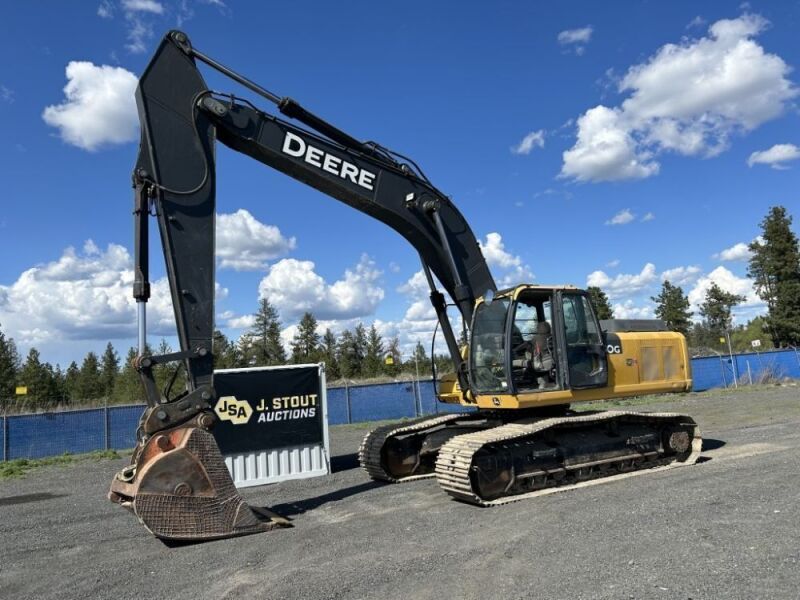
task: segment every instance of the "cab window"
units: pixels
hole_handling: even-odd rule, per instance
[[[505,339],[506,321],[508,317],[509,300],[504,298],[495,300],[489,303],[482,303],[477,306],[473,322],[472,341],[470,348],[470,372],[473,386],[476,392],[508,392],[508,383],[505,370],[506,356]]]
[[[574,388],[596,387],[606,385],[608,376],[607,369],[607,361],[601,335],[588,297],[581,294],[563,294],[563,304],[564,328],[570,384]]]

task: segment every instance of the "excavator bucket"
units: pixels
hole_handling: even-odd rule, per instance
[[[109,499],[131,510],[151,533],[164,540],[185,541],[200,541],[232,537],[268,531],[277,527],[291,526],[288,520],[267,510],[250,507],[238,493],[214,438],[207,430],[196,426],[183,426],[158,433],[136,448],[131,465],[117,474],[112,482]]]

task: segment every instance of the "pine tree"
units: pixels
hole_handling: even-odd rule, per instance
[[[414,350],[412,359],[408,364],[409,368],[413,369],[415,373],[418,371],[420,375],[431,375],[431,367],[430,360],[422,343],[418,341]]]
[[[153,373],[157,388],[162,395],[168,393],[170,398],[173,398],[182,392],[186,389],[186,373],[181,362],[174,362],[156,365],[153,369]],[[165,355],[174,352],[166,339],[162,338],[156,351],[156,355]]]
[[[103,391],[103,395],[106,399],[113,397],[114,386],[119,373],[119,357],[111,342],[108,342],[101,361],[100,370]]]
[[[796,345],[800,344],[800,251],[797,237],[791,229],[792,218],[782,206],[771,207],[768,214],[761,222],[762,235],[748,246],[752,254],[749,263],[748,275],[754,279],[758,295],[768,306],[767,325],[775,346]]]
[[[731,311],[733,307],[739,304],[745,300],[743,296],[732,294],[721,289],[716,283],[712,283],[706,293],[705,301],[700,307],[700,313],[703,318],[708,329],[715,335],[721,335],[730,330],[732,319]]]
[[[14,398],[17,376],[20,367],[19,362],[19,358],[16,346],[12,338],[7,338],[0,328],[0,401]]]
[[[367,353],[368,339],[366,330],[363,324],[359,323],[354,329],[353,333],[356,352],[356,355],[358,359],[358,375],[364,377],[364,362]]]
[[[329,380],[334,380],[341,377],[337,355],[337,343],[336,338],[330,328],[327,328],[322,338],[320,346],[320,359],[326,364],[326,375]]]
[[[215,369],[226,369],[235,368],[239,366],[237,347],[234,343],[230,342],[226,336],[219,330],[215,329],[213,335],[213,361]]]
[[[737,326],[731,333],[731,340],[734,351],[741,352],[749,352],[753,350],[751,342],[755,340],[763,341],[769,338],[769,333],[765,317],[757,316],[744,325]]]
[[[354,334],[348,330],[344,330],[340,336],[337,348],[337,359],[341,376],[345,378],[352,378],[360,375],[360,367],[362,357],[359,356],[358,347]]]
[[[391,356],[391,364],[385,364],[384,367],[386,374],[392,377],[396,377],[400,372],[402,368],[402,357],[400,349],[399,336],[395,336],[389,340],[386,352],[386,357]]]
[[[613,319],[613,309],[607,296],[601,288],[596,286],[589,286],[587,289],[593,306],[597,316],[598,320],[602,320]]]
[[[53,371],[53,383],[56,396],[60,402],[68,402],[69,398],[68,394],[66,392],[66,377],[59,364],[58,363]]]
[[[80,371],[76,362],[72,361],[65,372],[64,379],[64,388],[65,396],[71,401],[77,401],[79,398],[79,387]]]
[[[46,402],[54,401],[57,395],[57,391],[53,375],[52,367],[49,364],[41,362],[39,351],[34,348],[31,348],[21,369],[18,374],[18,380],[19,384],[28,388],[26,400],[32,401],[40,405]]]
[[[383,372],[384,352],[383,341],[373,322],[367,335],[365,356],[364,361],[364,376],[369,377],[377,377]]]
[[[657,317],[665,322],[670,330],[678,332],[688,337],[692,327],[691,318],[693,313],[689,310],[690,306],[688,298],[684,293],[680,286],[675,286],[666,279],[663,283],[659,296],[651,297],[652,301],[656,303],[655,313]]]
[[[248,333],[248,351],[247,360],[252,365],[265,366],[286,364],[286,357],[281,338],[281,326],[276,309],[265,298],[260,300],[259,308],[255,315],[255,322],[252,328]]]
[[[123,364],[121,372],[116,381],[114,392],[114,401],[117,403],[132,404],[145,402],[144,393],[139,375],[133,365],[134,360],[138,355],[137,348],[131,347],[128,351]]]
[[[97,356],[94,352],[89,352],[86,356],[80,368],[78,383],[78,394],[80,399],[85,400],[92,400],[102,398],[104,394],[104,383],[100,373],[99,362]]]
[[[317,320],[309,311],[303,314],[294,337],[291,343],[292,357],[292,362],[296,364],[311,363],[316,362],[319,358],[319,353],[320,335],[316,332],[317,326]]]

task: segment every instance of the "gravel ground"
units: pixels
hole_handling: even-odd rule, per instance
[[[684,396],[679,401],[648,403],[642,410],[677,410],[696,416],[706,441],[702,464],[585,488],[486,510],[452,501],[430,480],[398,485],[373,484],[358,468],[355,453],[367,427],[332,427],[334,475],[245,491],[248,502],[269,507],[293,519],[294,527],[266,534],[170,549],[149,535],[131,514],[104,500],[112,476],[126,460],[106,460],[38,470],[21,479],[0,481],[0,599],[149,598],[267,598],[272,599],[369,598],[797,598],[800,585],[800,480],[800,388],[786,387]]]

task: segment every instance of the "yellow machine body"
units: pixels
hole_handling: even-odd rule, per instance
[[[586,389],[561,389],[541,391],[522,391],[518,393],[475,393],[471,390],[463,392],[454,374],[443,375],[440,381],[438,397],[441,402],[490,409],[522,409],[661,393],[690,391],[692,386],[691,362],[685,337],[680,333],[668,331],[627,331],[614,333],[613,343],[607,345],[608,382],[606,386]],[[576,290],[571,286],[548,287],[525,285],[497,296],[517,299],[523,290],[545,291]],[[462,353],[466,360],[469,355],[469,348],[464,346]]]

